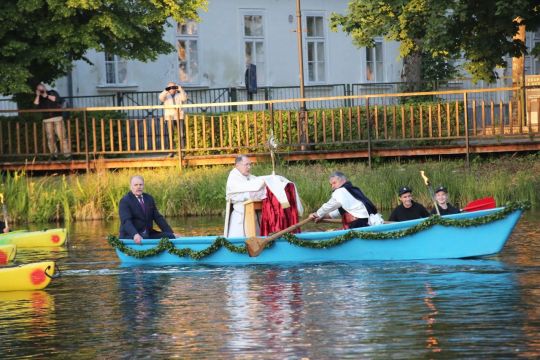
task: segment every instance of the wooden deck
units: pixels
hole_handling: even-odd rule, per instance
[[[53,160],[55,161],[28,159],[21,161],[3,162],[1,165],[3,170],[50,171],[93,171],[101,169],[142,168],[179,167],[178,157],[174,157],[155,155],[136,154],[129,157],[119,158],[108,158],[100,157],[93,159]],[[467,156],[467,151],[465,144],[432,147],[376,148],[371,149],[371,158],[389,158],[431,156]],[[496,142],[488,142],[484,140],[472,141],[469,145],[469,154],[531,152],[540,151],[540,139],[520,138],[514,138]],[[369,160],[370,154],[367,149],[355,150],[297,151],[277,154],[281,161],[307,161],[357,159]],[[206,166],[211,165],[227,165],[234,164],[236,153],[226,155],[211,155],[185,156],[182,160],[182,167]],[[254,162],[270,162],[269,154],[249,153]]]
[[[335,98],[316,98],[226,103],[225,105],[264,105],[268,110],[227,113],[189,113],[189,107],[213,106],[217,104],[195,104],[183,106],[188,114],[183,122],[161,118],[130,118],[129,113],[136,109],[166,108],[164,106],[63,109],[67,137],[73,160],[60,160],[50,161],[44,127],[38,110],[20,110],[18,117],[0,118],[0,166],[4,170],[53,171],[92,171],[98,169],[177,167],[232,164],[238,153],[251,155],[255,161],[269,161],[268,141],[272,138],[279,146],[276,153],[281,161],[300,161],[346,159],[367,159],[370,165],[373,158],[428,156],[464,156],[468,161],[470,154],[540,151],[540,135],[537,114],[530,111],[538,103],[524,104],[514,95],[520,88],[499,88],[475,90],[335,97],[348,102],[350,106],[334,109],[280,110],[279,105],[303,101],[307,103]],[[402,98],[416,96],[432,99],[426,102],[403,103]]]

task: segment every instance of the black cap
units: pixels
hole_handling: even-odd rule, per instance
[[[435,189],[435,193],[439,193],[438,192],[442,191],[446,193],[448,192],[446,188],[444,186],[440,186]]]
[[[399,196],[400,196],[406,193],[412,193],[412,189],[410,187],[404,186],[406,187],[401,187],[398,191]]]

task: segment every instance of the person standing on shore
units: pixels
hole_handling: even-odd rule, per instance
[[[143,239],[159,239],[165,237],[172,239],[176,238],[177,236],[159,211],[152,196],[143,192],[144,188],[144,178],[138,174],[130,178],[130,191],[120,201],[119,208],[120,226],[119,237],[125,239],[132,239],[139,245]],[[161,231],[153,230],[153,224],[154,220],[159,227]]]
[[[426,208],[421,204],[414,201],[413,202],[412,189],[406,186],[399,189],[398,193],[401,204],[396,207],[392,212],[389,218],[389,221],[397,222],[417,219],[422,218],[429,217],[430,215]]]
[[[449,203],[448,202],[448,192],[446,188],[440,185],[435,191],[435,196],[436,204],[439,210],[439,215],[447,215],[460,213],[460,210]],[[431,210],[431,214],[437,214],[437,210],[435,207]]]
[[[310,214],[310,218],[317,222],[324,218],[342,218],[343,228],[356,228],[368,226],[368,222],[370,214],[377,214],[377,209],[370,199],[366,197],[362,191],[357,187],[353,186],[352,184],[342,172],[336,171],[330,175],[329,179],[330,185],[333,191],[330,200],[324,204],[314,213]]]
[[[64,158],[69,159],[71,158],[71,153],[61,111],[57,112],[49,112],[43,120],[45,129],[49,151],[51,152],[51,159],[58,159],[58,147],[57,149],[55,134],[59,138]],[[44,84],[41,83],[36,86],[36,96],[33,103],[38,109],[58,109],[62,108],[59,94],[54,90],[47,90]]]
[[[159,95],[159,100],[165,105],[181,105],[187,101],[187,94],[182,87],[178,85],[174,82],[168,82],[166,87]],[[171,128],[174,130],[176,121],[179,120],[179,126],[181,146],[183,147],[185,146],[184,139],[184,113],[183,109],[179,108],[169,108],[164,110],[164,117],[166,121],[171,121],[172,123]]]

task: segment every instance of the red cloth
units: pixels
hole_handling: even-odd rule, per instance
[[[285,192],[290,205],[288,209],[283,209],[280,203],[267,186],[267,197],[262,202],[262,207],[260,229],[260,236],[266,236],[289,227],[298,223],[298,215],[297,202],[295,188],[293,183],[288,183],[285,187]],[[299,228],[293,232],[298,233],[302,231]]]

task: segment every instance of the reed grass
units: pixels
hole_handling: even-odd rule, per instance
[[[132,175],[139,174],[145,178],[145,191],[153,195],[160,210],[166,216],[222,215],[225,207],[225,185],[231,166],[215,166],[202,168],[186,169],[181,173],[175,168],[109,171],[102,170],[95,173],[64,175],[55,174],[39,177],[30,176],[24,172],[7,172],[3,174],[1,187],[11,220],[15,223],[107,219],[118,217],[118,204],[121,197],[129,191],[129,180]],[[331,191],[328,181],[329,174],[335,170],[343,171],[355,185],[361,188],[370,199],[382,210],[388,210],[398,204],[397,189],[403,186],[412,186],[415,199],[428,206],[432,203],[429,193],[420,176],[420,170],[424,170],[430,179],[433,186],[444,185],[448,189],[451,202],[462,207],[472,200],[493,195],[499,205],[512,200],[529,200],[534,208],[540,203],[540,154],[519,157],[505,157],[472,162],[468,170],[462,160],[428,161],[397,161],[378,163],[370,170],[364,162],[336,162],[324,161],[312,163],[279,164],[275,172],[295,182],[306,211],[314,211],[329,198]],[[271,174],[272,166],[266,162],[253,167],[252,172],[256,175]]]

